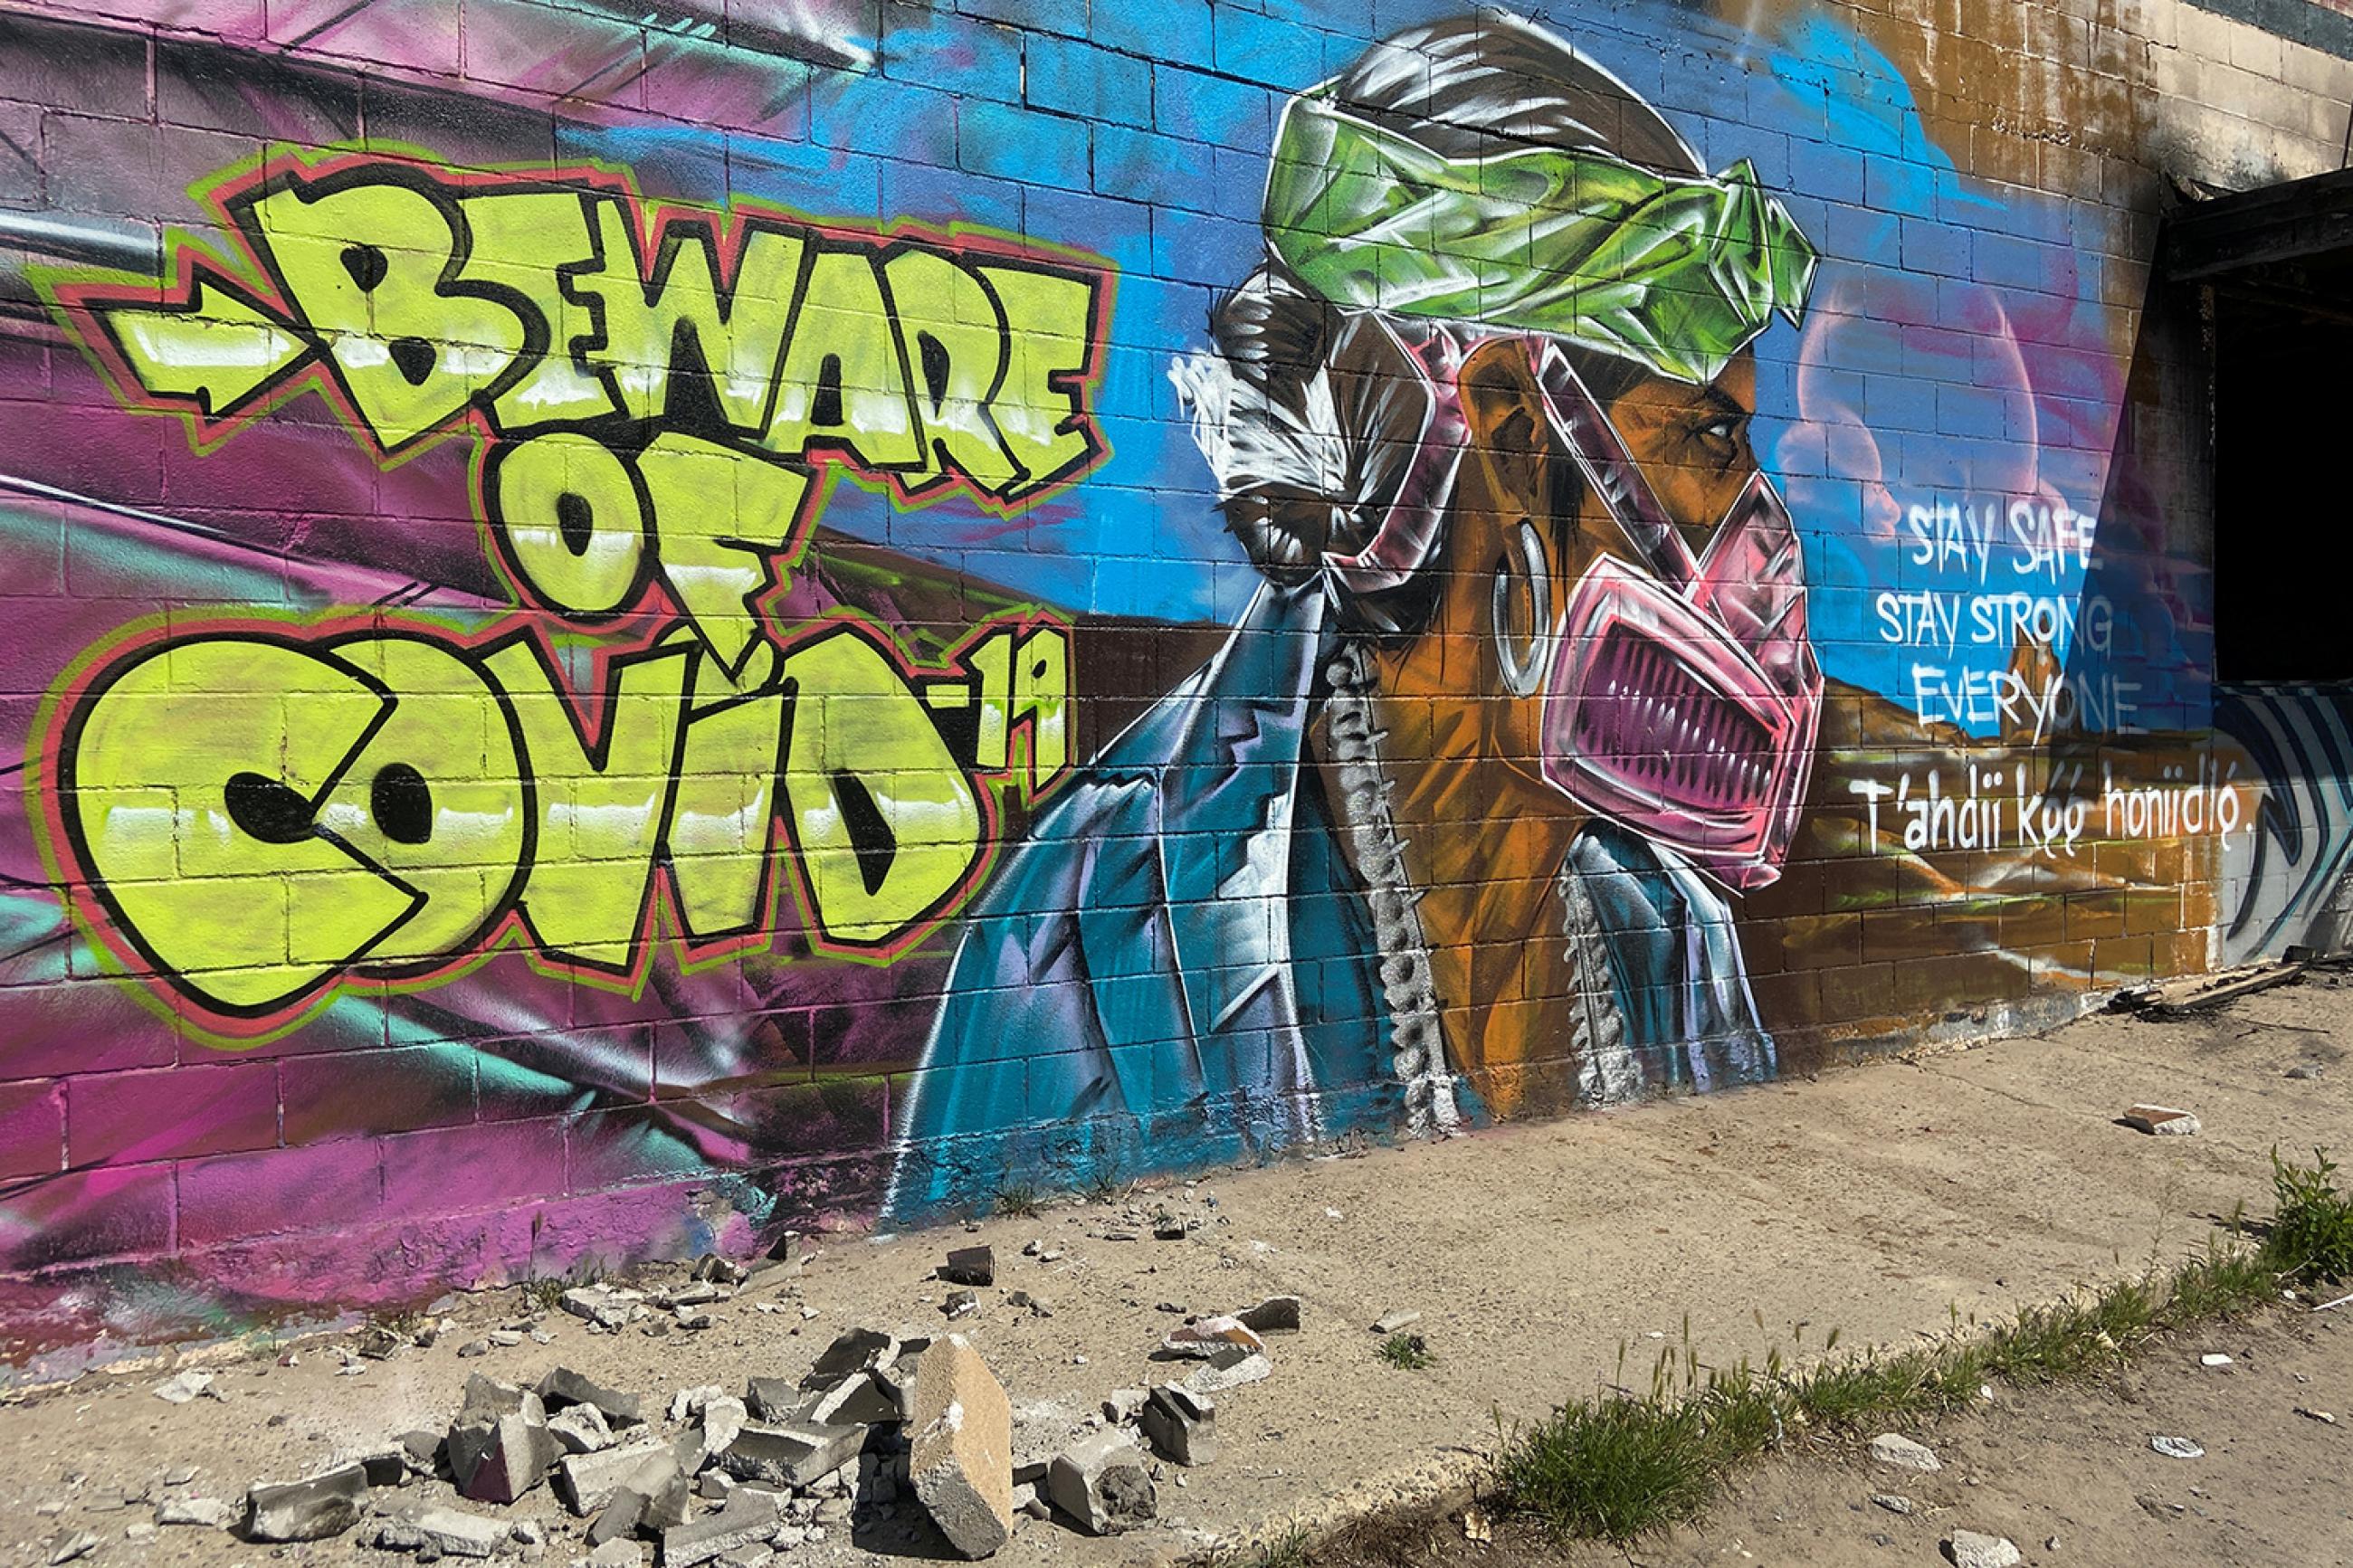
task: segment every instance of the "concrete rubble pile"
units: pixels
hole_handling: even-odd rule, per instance
[[[470,1374],[446,1430],[406,1432],[375,1450],[297,1479],[253,1484],[241,1505],[179,1496],[158,1504],[153,1524],[227,1529],[256,1543],[310,1542],[342,1536],[422,1561],[515,1557],[529,1563],[570,1549],[575,1568],[641,1568],[650,1543],[662,1568],[760,1568],[779,1554],[839,1535],[865,1552],[977,1559],[994,1554],[1029,1521],[1050,1520],[1090,1535],[1112,1535],[1158,1519],[1160,1481],[1218,1458],[1218,1396],[1271,1373],[1264,1335],[1299,1329],[1298,1299],[1280,1296],[1229,1315],[1188,1317],[1150,1352],[1169,1381],[1113,1392],[1100,1412],[1039,1425],[1019,1412],[979,1351],[963,1332],[914,1340],[860,1327],[839,1332],[799,1377],[752,1373],[739,1386],[700,1385],[652,1401],[559,1365],[529,1384]],[[561,1308],[603,1333],[636,1324],[661,1333],[733,1295],[746,1270],[706,1258],[687,1287],[652,1293],[600,1284],[565,1290]],[[987,1289],[998,1273],[988,1247],[957,1247],[936,1271],[940,1280]],[[363,1353],[378,1360],[415,1342],[374,1326],[361,1333]],[[1018,1291],[1016,1307],[1044,1318],[1051,1310]],[[164,1396],[194,1397],[186,1380]]]

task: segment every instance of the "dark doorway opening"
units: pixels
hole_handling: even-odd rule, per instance
[[[2353,681],[2353,605],[2346,591],[2347,536],[2353,527],[2353,170],[2193,204],[2169,221],[2161,260],[2169,279],[2210,289],[2213,374],[2215,677],[2230,684]]]

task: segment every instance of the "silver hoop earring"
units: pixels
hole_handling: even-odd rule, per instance
[[[1506,553],[1494,571],[1492,597],[1492,621],[1495,653],[1505,687],[1514,697],[1530,697],[1541,689],[1547,677],[1554,647],[1554,631],[1557,612],[1540,535],[1531,521],[1524,518],[1506,536]],[[1511,628],[1511,611],[1515,582],[1525,582],[1529,631],[1524,645],[1515,646]]]

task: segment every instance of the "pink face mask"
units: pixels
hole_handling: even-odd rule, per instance
[[[1546,689],[1542,727],[1544,776],[1575,800],[1680,849],[1703,868],[1739,890],[1761,887],[1778,879],[1802,809],[1819,721],[1822,679],[1808,634],[1800,543],[1779,494],[1761,472],[1751,478],[1696,563],[1636,464],[1556,343],[1537,339],[1530,349],[1551,422],[1651,576],[1603,556],[1572,590]]]
[[[1803,806],[1820,717],[1822,679],[1808,634],[1800,542],[1779,493],[1760,472],[1751,479],[1696,561],[1599,405],[1555,341],[1531,337],[1528,351],[1551,424],[1648,574],[1605,555],[1576,584],[1525,679],[1545,692],[1541,724],[1543,776],[1574,800],[1674,848],[1731,888],[1747,891],[1778,879]],[[1377,562],[1397,572],[1391,554],[1428,558],[1466,430],[1455,383],[1464,349],[1442,331],[1407,348],[1429,383],[1432,406],[1412,476],[1366,551],[1329,564],[1352,584]]]

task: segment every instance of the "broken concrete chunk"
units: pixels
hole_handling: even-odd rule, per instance
[[[746,1425],[731,1446],[718,1456],[720,1465],[737,1479],[806,1488],[854,1458],[866,1439],[866,1428],[788,1421],[768,1425]]]
[[[359,1354],[369,1359],[386,1360],[411,1343],[407,1337],[387,1327],[373,1323],[361,1331],[354,1340],[353,1347]]]
[[[708,1400],[728,1396],[724,1388],[712,1384],[680,1390],[673,1396],[668,1407],[668,1419],[674,1424],[699,1417]],[[755,1379],[754,1383],[777,1381]]]
[[[191,1370],[181,1372],[155,1385],[153,1392],[157,1397],[173,1404],[186,1404],[200,1396],[221,1397],[213,1388],[215,1373]]]
[[[697,1510],[690,1479],[682,1474],[675,1474],[648,1493],[643,1512],[638,1522],[641,1530],[659,1532],[684,1524],[695,1516]]]
[[[812,1391],[832,1387],[844,1379],[860,1373],[876,1371],[889,1366],[902,1352],[900,1342],[892,1335],[871,1330],[850,1330],[839,1335],[799,1383],[802,1390]]]
[[[2196,1115],[2189,1110],[2154,1105],[2137,1104],[2130,1107],[2122,1119],[2126,1124],[2135,1130],[2147,1134],[2179,1136],[2195,1135],[2200,1131],[2200,1123]]]
[[[898,1392],[871,1373],[859,1373],[828,1391],[802,1395],[802,1402],[791,1418],[829,1426],[868,1426],[893,1424],[904,1419]]]
[[[156,1506],[154,1523],[166,1526],[194,1526],[218,1529],[227,1529],[236,1518],[236,1512],[228,1503],[210,1497],[175,1500],[166,1500]]]
[[[638,1472],[651,1463],[676,1465],[670,1443],[649,1437],[628,1446],[574,1455],[564,1458],[556,1470],[555,1491],[575,1515],[584,1517],[598,1512],[619,1489],[629,1484]]]
[[[1164,1337],[1160,1349],[1166,1354],[1206,1360],[1230,1347],[1238,1347],[1246,1352],[1263,1352],[1264,1344],[1256,1333],[1236,1318],[1220,1316],[1196,1319]]]
[[[453,1481],[460,1495],[473,1500],[512,1504],[540,1482],[562,1453],[534,1395],[527,1394],[528,1408],[485,1421],[478,1415],[462,1415],[449,1431],[448,1451]]]
[[[535,1413],[543,1420],[545,1410],[535,1393],[520,1385],[505,1383],[478,1373],[470,1374],[464,1386],[461,1406],[461,1416],[489,1418],[509,1414]]]
[[[2024,1561],[2020,1550],[2010,1540],[1956,1529],[1945,1542],[1947,1556],[1956,1568],[2016,1568]]]
[[[352,1460],[361,1465],[371,1488],[396,1488],[407,1482],[410,1468],[406,1452],[396,1446],[353,1456]]]
[[[979,1304],[976,1293],[969,1289],[950,1292],[941,1310],[951,1321],[977,1313]]]
[[[617,1441],[602,1413],[595,1405],[578,1404],[570,1406],[549,1417],[548,1429],[567,1455],[595,1453],[613,1447]]]
[[[1934,1473],[1942,1469],[1941,1462],[1934,1452],[1923,1445],[1900,1435],[1891,1433],[1873,1437],[1867,1446],[1870,1458],[1876,1463],[1917,1473]]]
[[[700,1519],[685,1521],[663,1530],[661,1540],[661,1568],[689,1568],[744,1547],[765,1542],[781,1523],[779,1512],[768,1495],[746,1490],[731,1497],[722,1510]]]
[[[924,1353],[908,1412],[909,1472],[916,1495],[950,1544],[967,1559],[990,1556],[1009,1539],[1012,1528],[1011,1412],[1005,1392],[978,1352],[961,1336],[950,1335]]]
[[[619,1538],[609,1538],[594,1547],[584,1562],[591,1568],[643,1568],[644,1555],[642,1548],[634,1541]]]
[[[350,1529],[358,1521],[368,1489],[363,1468],[354,1462],[290,1483],[256,1485],[248,1490],[240,1532],[249,1540],[263,1542],[287,1542],[327,1539]]]
[[[1236,1315],[1240,1321],[1254,1331],[1261,1334],[1273,1331],[1296,1331],[1301,1328],[1303,1306],[1300,1297],[1285,1295],[1269,1298]]]
[[[750,1419],[745,1402],[730,1396],[721,1396],[706,1400],[700,1415],[699,1427],[702,1447],[705,1454],[721,1452],[733,1442]]]
[[[1116,1429],[1108,1429],[1079,1440],[1053,1460],[1047,1476],[1047,1490],[1052,1503],[1090,1534],[1111,1535],[1156,1517],[1155,1489],[1143,1452],[1126,1434]]]
[[[1372,1332],[1386,1335],[1400,1331],[1421,1321],[1421,1314],[1416,1310],[1399,1309],[1387,1312],[1370,1326]]]
[[[597,1511],[586,1533],[587,1543],[594,1549],[623,1542],[636,1532],[645,1514],[648,1500],[644,1495],[624,1487],[615,1490]]]
[[[1271,1362],[1264,1354],[1244,1351],[1239,1346],[1218,1353],[1183,1380],[1183,1386],[1196,1394],[1213,1395],[1229,1389],[1265,1380],[1271,1374]]]
[[[541,1379],[536,1390],[546,1409],[552,1412],[576,1405],[589,1405],[600,1411],[609,1426],[619,1427],[641,1423],[641,1397],[606,1388],[571,1368],[556,1367]]]
[[[1218,1455],[1214,1400],[1174,1384],[1152,1388],[1139,1417],[1142,1428],[1156,1451],[1175,1463],[1190,1468],[1211,1463]]]
[[[988,1287],[994,1284],[996,1268],[993,1248],[987,1246],[976,1246],[953,1249],[948,1253],[946,1262],[938,1268],[938,1277],[948,1283],[976,1287]]]
[[[747,1380],[744,1399],[752,1416],[762,1421],[793,1419],[809,1396],[796,1379],[755,1376]]]
[[[1140,1387],[1115,1389],[1103,1403],[1103,1418],[1114,1425],[1123,1425],[1137,1419],[1148,1397],[1149,1390]]]
[[[100,1543],[98,1535],[88,1531],[63,1533],[52,1539],[47,1561],[51,1568],[57,1568],[95,1552]]]
[[[638,1303],[633,1293],[627,1297],[619,1296],[603,1287],[584,1287],[566,1289],[559,1300],[564,1310],[607,1330],[618,1329],[628,1322]]]
[[[690,1277],[695,1281],[705,1281],[729,1286],[742,1284],[748,1275],[748,1270],[742,1266],[714,1254],[703,1254],[697,1261]]]
[[[909,1403],[920,1370],[920,1355],[903,1351],[891,1366],[871,1374],[878,1392],[893,1402],[902,1413],[901,1420]]]
[[[428,1507],[399,1511],[379,1523],[374,1542],[379,1548],[395,1551],[421,1551],[429,1547],[434,1554],[487,1559],[509,1539],[509,1528],[503,1521],[446,1508]]]

